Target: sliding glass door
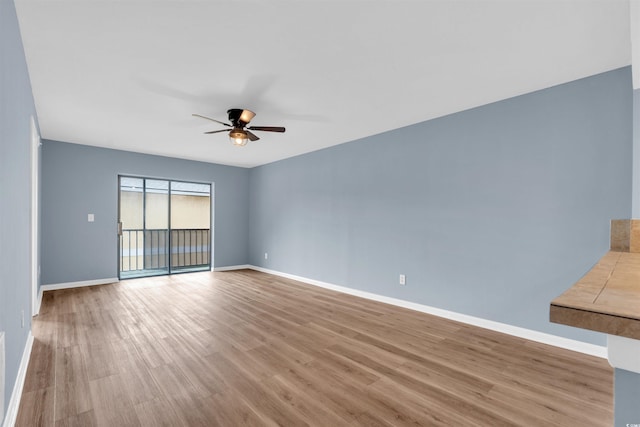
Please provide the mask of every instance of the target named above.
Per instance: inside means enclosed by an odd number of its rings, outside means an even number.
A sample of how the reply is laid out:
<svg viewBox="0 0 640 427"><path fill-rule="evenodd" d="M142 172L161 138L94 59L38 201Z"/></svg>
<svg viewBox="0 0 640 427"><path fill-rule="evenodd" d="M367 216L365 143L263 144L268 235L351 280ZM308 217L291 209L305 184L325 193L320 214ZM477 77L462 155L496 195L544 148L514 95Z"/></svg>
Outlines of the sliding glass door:
<svg viewBox="0 0 640 427"><path fill-rule="evenodd" d="M119 245L118 249L119 275L121 279L167 274L178 272L209 270L211 265L211 232L210 227L211 209L211 185L205 184L135 177L119 176Z"/></svg>

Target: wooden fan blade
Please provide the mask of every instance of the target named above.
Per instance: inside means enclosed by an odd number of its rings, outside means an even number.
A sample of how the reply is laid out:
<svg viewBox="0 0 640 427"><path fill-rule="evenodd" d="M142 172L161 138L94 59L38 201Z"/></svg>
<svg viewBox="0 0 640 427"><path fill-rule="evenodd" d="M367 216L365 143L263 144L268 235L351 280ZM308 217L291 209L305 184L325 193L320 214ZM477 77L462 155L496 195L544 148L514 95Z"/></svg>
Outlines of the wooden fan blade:
<svg viewBox="0 0 640 427"><path fill-rule="evenodd" d="M279 132L281 133L285 132L285 128L283 127L263 126L251 126L253 127L248 127L247 129L259 131Z"/></svg>
<svg viewBox="0 0 640 427"><path fill-rule="evenodd" d="M197 114L192 114L192 116L198 117L215 122L228 127L233 127L229 124L224 122L211 118Z"/></svg>
<svg viewBox="0 0 640 427"><path fill-rule="evenodd" d="M213 134L223 132L229 132L229 129L221 129L223 130L219 130L204 132L204 134Z"/></svg>
<svg viewBox="0 0 640 427"><path fill-rule="evenodd" d="M246 130L244 130L248 137L250 141L256 141L260 139L260 138L248 130L244 129Z"/></svg>

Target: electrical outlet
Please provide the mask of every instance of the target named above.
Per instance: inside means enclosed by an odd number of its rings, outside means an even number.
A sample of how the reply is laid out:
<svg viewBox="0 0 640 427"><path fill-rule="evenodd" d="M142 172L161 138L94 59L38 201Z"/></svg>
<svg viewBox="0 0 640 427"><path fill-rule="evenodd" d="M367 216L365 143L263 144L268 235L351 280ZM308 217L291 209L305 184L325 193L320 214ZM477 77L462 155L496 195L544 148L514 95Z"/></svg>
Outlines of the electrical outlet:
<svg viewBox="0 0 640 427"><path fill-rule="evenodd" d="M264 259L267 260L268 258L268 254L266 251L264 254Z"/></svg>
<svg viewBox="0 0 640 427"><path fill-rule="evenodd" d="M400 274L399 277L399 284L401 285L405 285L406 283L406 276L404 274Z"/></svg>

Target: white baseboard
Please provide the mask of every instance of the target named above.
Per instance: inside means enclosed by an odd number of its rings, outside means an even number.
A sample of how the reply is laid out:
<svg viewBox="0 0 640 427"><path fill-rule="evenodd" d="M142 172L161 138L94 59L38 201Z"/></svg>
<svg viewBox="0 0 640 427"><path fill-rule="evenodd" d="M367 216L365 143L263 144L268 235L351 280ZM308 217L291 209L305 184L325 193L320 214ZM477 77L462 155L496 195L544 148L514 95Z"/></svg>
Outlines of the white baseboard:
<svg viewBox="0 0 640 427"><path fill-rule="evenodd" d="M34 339L34 338L30 330L29 332L19 367L19 368L16 380L13 389L5 417L3 427L13 427L16 422L26 376L29 361Z"/></svg>
<svg viewBox="0 0 640 427"><path fill-rule="evenodd" d="M251 265L246 268L295 280L312 285L352 295L401 307L433 315L471 325L550 345L602 358L607 358L607 347L596 345L511 325L467 315L416 303L337 285L273 270Z"/></svg>
<svg viewBox="0 0 640 427"><path fill-rule="evenodd" d="M70 282L55 284L40 285L37 300L36 310L34 315L38 315L40 310L41 305L44 292L54 290L67 289L80 287L100 285L114 283L119 282L119 278L108 278L104 279L99 279L87 281Z"/></svg>
<svg viewBox="0 0 640 427"><path fill-rule="evenodd" d="M81 287L100 285L115 283L119 282L119 278L106 278L104 279L98 279L85 281L69 282L64 283L52 284L41 285L40 290L42 292L53 290L68 289L72 288Z"/></svg>
<svg viewBox="0 0 640 427"><path fill-rule="evenodd" d="M246 264L244 265L228 266L220 267L216 267L212 270L218 272L224 271L228 271L244 269L254 269L254 267L250 265Z"/></svg>

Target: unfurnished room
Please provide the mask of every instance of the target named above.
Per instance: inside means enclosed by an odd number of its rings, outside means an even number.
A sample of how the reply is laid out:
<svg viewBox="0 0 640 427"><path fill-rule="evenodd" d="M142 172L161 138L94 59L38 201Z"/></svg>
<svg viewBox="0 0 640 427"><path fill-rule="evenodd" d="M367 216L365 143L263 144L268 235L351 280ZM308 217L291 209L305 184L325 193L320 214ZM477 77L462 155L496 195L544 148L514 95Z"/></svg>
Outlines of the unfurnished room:
<svg viewBox="0 0 640 427"><path fill-rule="evenodd" d="M0 0L0 420L3 426L640 426L640 0L378 0L244 1L158 0Z"/></svg>

